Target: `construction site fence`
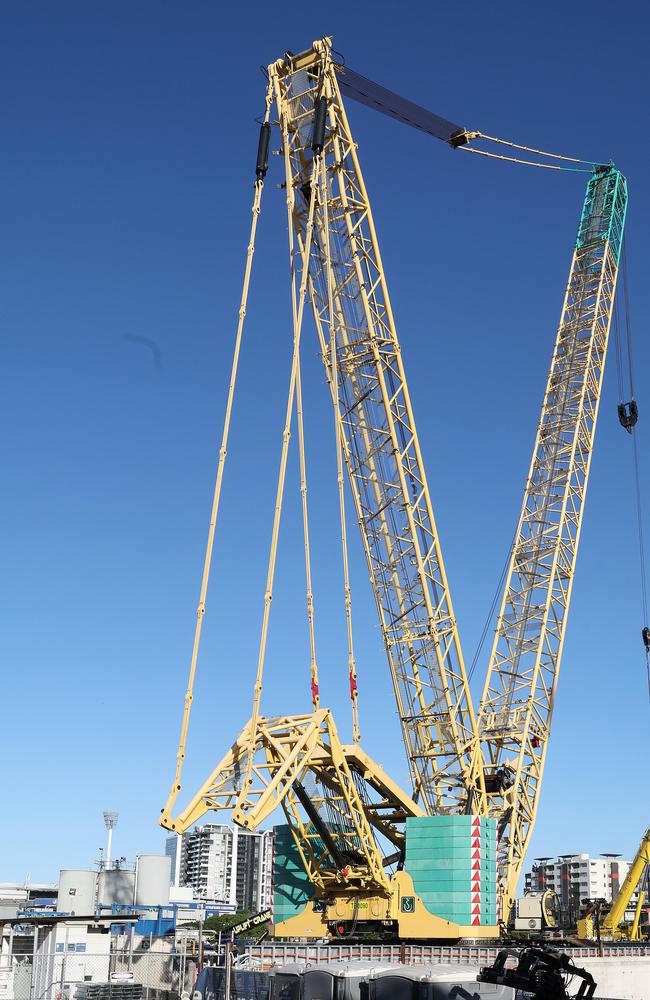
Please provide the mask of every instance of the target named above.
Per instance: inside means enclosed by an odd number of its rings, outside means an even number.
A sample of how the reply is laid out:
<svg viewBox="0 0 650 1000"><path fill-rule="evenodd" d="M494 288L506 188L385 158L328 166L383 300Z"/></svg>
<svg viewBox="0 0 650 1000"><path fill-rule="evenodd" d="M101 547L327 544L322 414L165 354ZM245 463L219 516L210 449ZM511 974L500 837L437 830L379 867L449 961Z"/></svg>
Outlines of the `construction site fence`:
<svg viewBox="0 0 650 1000"><path fill-rule="evenodd" d="M79 954L19 955L4 964L0 973L0 1000L176 1000L184 993L191 997L198 972L196 959L181 953L165 953L147 951L142 954Z"/></svg>
<svg viewBox="0 0 650 1000"><path fill-rule="evenodd" d="M71 953L40 955L15 954L0 967L0 1000L195 1000L226 1000L226 974L223 965L224 955L206 955L205 967L209 967L209 975L202 978L202 995L195 994L199 969L196 956L183 951L159 952L152 949L144 952L101 954ZM318 963L332 961L360 960L376 963L434 964L440 962L483 966L492 964L499 949L493 945L407 945L264 943L240 948L231 970L228 1000L265 1000L268 996L268 969L273 966L296 962ZM611 944L603 946L602 956L650 956L650 945L627 946ZM581 959L599 956L598 947L563 948L579 966Z"/></svg>

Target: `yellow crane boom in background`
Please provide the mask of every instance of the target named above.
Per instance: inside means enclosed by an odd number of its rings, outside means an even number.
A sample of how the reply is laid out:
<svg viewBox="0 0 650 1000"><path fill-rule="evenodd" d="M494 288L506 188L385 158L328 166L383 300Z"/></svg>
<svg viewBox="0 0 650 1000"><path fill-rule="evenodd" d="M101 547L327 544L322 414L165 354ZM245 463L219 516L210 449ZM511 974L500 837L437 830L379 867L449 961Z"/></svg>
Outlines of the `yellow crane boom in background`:
<svg viewBox="0 0 650 1000"><path fill-rule="evenodd" d="M639 921L647 890L644 886L650 866L650 826L645 832L638 849L621 886L604 918L600 920L600 906L591 905L584 917L578 920L577 925L578 936L583 939L607 938L626 938L631 941L640 940ZM635 915L631 925L625 929L620 926L633 895L638 888L638 897L635 909Z"/></svg>

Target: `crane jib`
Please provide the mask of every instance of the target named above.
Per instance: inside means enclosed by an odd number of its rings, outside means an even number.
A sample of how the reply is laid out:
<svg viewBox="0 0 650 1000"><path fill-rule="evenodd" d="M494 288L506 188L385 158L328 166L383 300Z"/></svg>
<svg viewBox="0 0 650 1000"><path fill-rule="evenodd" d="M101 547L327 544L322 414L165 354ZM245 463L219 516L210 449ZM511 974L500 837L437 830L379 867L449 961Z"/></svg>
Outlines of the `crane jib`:
<svg viewBox="0 0 650 1000"><path fill-rule="evenodd" d="M477 722L488 777L507 766L512 778L510 790L493 801L494 814L503 814L507 801L513 805L501 841L501 867L507 886L505 898L512 898L534 825L564 641L595 432L627 205L627 181L613 164L596 167L588 183L540 419L496 629Z"/></svg>

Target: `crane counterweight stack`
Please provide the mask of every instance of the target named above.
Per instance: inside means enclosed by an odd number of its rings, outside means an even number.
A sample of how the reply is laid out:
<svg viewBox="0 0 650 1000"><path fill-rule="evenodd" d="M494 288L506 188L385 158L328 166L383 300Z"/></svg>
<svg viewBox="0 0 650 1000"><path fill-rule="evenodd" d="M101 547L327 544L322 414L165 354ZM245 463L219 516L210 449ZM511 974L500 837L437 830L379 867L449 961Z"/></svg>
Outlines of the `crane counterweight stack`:
<svg viewBox="0 0 650 1000"><path fill-rule="evenodd" d="M277 112L287 200L294 346L251 721L182 813L171 816L180 781L207 581L205 571L175 780L160 822L181 833L209 810L232 809L234 821L252 830L281 805L292 837L281 840L287 863L304 872L309 886L300 912L280 924L282 932L318 936L334 925L348 927L368 919L408 937L485 936L496 931L496 867L498 855L500 912L507 917L536 815L567 620L600 395L627 202L626 180L612 164L596 167L589 181L479 713L475 714L371 208L341 94L346 93L461 148L482 134L465 130L385 91L335 62L329 38L297 56L289 54L270 66L266 108L258 147L253 221L206 561L209 568L262 186L268 169L273 106ZM311 306L333 408L337 454L354 745L342 745L330 712L320 707L309 541L300 359L304 305ZM298 424L313 713L269 719L261 714L262 677L292 420ZM360 528L410 770L411 794L403 792L360 748L343 489L344 466Z"/></svg>

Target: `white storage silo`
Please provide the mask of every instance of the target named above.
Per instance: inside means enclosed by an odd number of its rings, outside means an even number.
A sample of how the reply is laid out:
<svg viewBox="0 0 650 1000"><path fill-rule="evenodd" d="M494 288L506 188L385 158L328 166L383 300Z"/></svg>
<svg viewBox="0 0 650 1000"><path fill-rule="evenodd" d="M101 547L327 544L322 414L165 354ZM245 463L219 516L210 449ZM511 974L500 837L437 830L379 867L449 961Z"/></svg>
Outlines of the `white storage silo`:
<svg viewBox="0 0 650 1000"><path fill-rule="evenodd" d="M97 874L94 870L69 869L60 871L58 893L57 910L62 913L69 913L79 916L95 915L97 880Z"/></svg>
<svg viewBox="0 0 650 1000"><path fill-rule="evenodd" d="M167 855L138 855L137 862L136 896L135 900L136 906L165 906L169 904L169 898L171 875L171 858Z"/></svg>
<svg viewBox="0 0 650 1000"><path fill-rule="evenodd" d="M135 872L127 869L105 869L99 873L98 904L106 906L115 904L132 906L134 902L135 884Z"/></svg>

